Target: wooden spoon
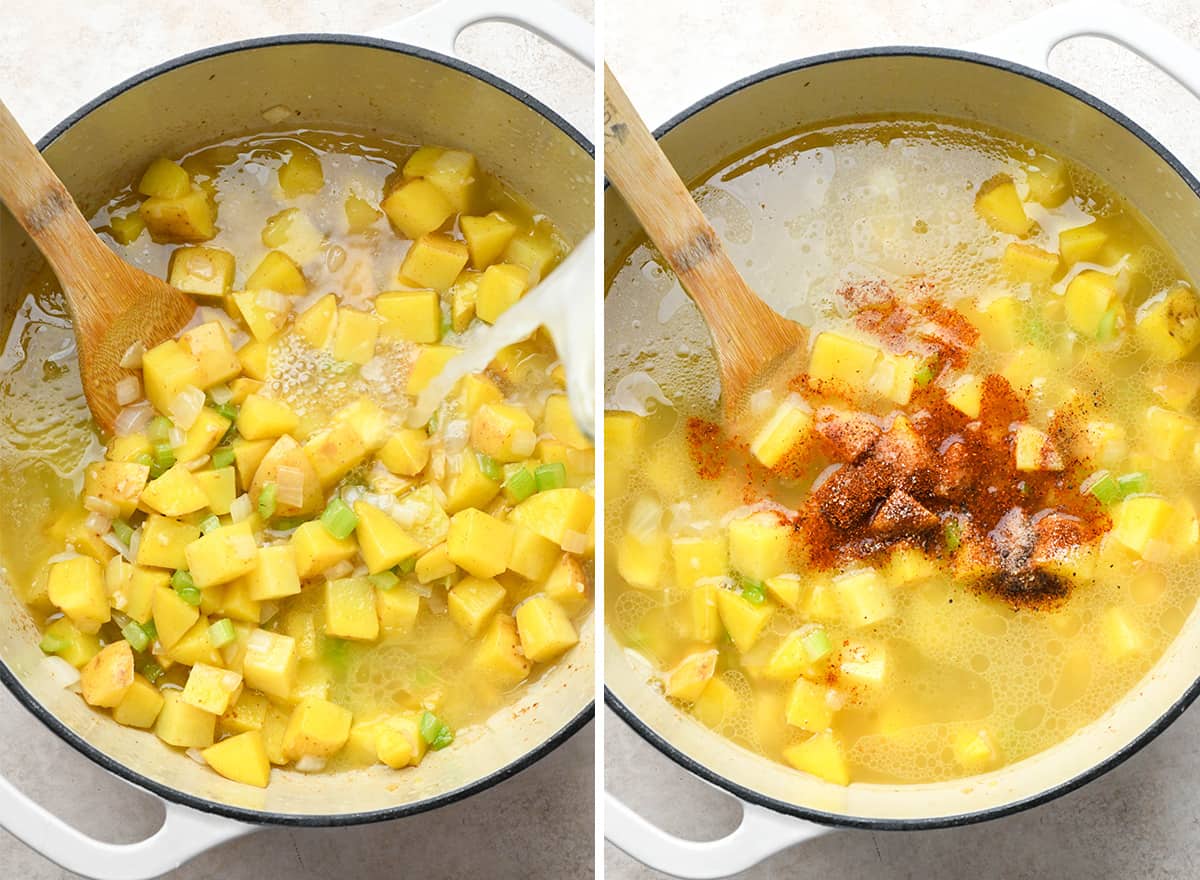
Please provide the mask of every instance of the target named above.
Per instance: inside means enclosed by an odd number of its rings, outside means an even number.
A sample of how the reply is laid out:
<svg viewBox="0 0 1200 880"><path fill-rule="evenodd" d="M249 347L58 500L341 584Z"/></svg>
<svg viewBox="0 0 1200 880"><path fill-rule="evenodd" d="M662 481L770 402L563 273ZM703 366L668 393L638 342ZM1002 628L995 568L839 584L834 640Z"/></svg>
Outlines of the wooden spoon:
<svg viewBox="0 0 1200 880"><path fill-rule="evenodd" d="M808 329L779 315L750 289L733 265L724 246L606 64L604 106L605 172L701 311L709 327L718 357L725 413L734 413L752 383L770 366L805 344Z"/></svg>
<svg viewBox="0 0 1200 880"><path fill-rule="evenodd" d="M86 221L63 184L6 108L0 101L0 197L43 254L61 284L72 317L85 396L97 424L111 433L121 408L116 399L116 383L134 372L121 366L124 356L138 342L147 349L173 336L189 322L196 308L193 300L156 277L132 267L107 248Z"/></svg>

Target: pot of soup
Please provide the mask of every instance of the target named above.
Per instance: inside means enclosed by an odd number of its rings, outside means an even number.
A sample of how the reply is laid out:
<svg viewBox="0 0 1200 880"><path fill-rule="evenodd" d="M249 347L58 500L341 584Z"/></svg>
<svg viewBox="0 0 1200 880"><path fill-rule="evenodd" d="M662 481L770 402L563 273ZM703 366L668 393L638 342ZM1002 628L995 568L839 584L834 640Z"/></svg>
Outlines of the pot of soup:
<svg viewBox="0 0 1200 880"><path fill-rule="evenodd" d="M606 813L608 839L647 864L681 877L724 877L828 828L927 829L980 821L1046 802L1110 769L1160 732L1195 699L1200 648L1196 391L1200 391L1200 303L1195 286L1200 228L1200 181L1132 120L1044 71L1049 50L1069 36L1097 33L1135 49L1200 93L1200 56L1117 6L1061 6L990 43L985 53L902 47L847 52L796 61L733 84L671 120L656 134L753 288L783 314L811 328L802 363L764 382L733 419L722 414L716 365L705 324L613 190L606 201L606 673L608 705L664 754L744 802L743 824L723 840L690 843L657 829L610 796Z"/></svg>
<svg viewBox="0 0 1200 880"><path fill-rule="evenodd" d="M67 869L96 877L155 877L205 849L266 824L328 827L398 818L464 798L520 771L577 731L592 714L591 557L591 443L572 422L559 355L542 331L500 351L487 369L466 377L422 426L404 418L426 383L556 265L592 226L593 148L581 134L530 95L452 56L454 37L471 22L505 19L542 34L587 63L592 29L552 4L523 4L519 12L471 2L445 4L404 23L406 31L440 52L377 37L289 35L222 46L170 61L103 94L55 128L39 145L102 237L126 259L196 297L198 317L180 338L126 353L121 415L113 437L98 434L81 397L70 326L56 283L9 214L0 225L5 331L3 494L0 679L48 728L101 766L165 800L166 823L145 842L113 846L78 833L4 782L0 824Z"/></svg>

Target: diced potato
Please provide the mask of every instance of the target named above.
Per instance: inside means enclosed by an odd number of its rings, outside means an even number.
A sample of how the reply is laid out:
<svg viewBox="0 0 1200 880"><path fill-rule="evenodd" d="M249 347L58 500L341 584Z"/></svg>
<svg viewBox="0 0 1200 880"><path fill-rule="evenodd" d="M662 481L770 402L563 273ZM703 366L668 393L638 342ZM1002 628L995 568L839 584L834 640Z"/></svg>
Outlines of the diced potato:
<svg viewBox="0 0 1200 880"><path fill-rule="evenodd" d="M250 730L225 739L204 749L201 753L207 763L220 775L233 781L262 788L267 787L270 777L270 763L262 733L258 730Z"/></svg>
<svg viewBox="0 0 1200 880"><path fill-rule="evenodd" d="M851 627L866 627L893 616L895 612L894 598L891 589L875 569L863 568L843 574L835 578L833 582L844 619Z"/></svg>
<svg viewBox="0 0 1200 880"><path fill-rule="evenodd" d="M46 636L65 641L67 646L54 653L77 668L82 667L100 651L99 637L95 634L84 633L68 617L62 617L46 625L44 632Z"/></svg>
<svg viewBox="0 0 1200 880"><path fill-rule="evenodd" d="M452 477L446 499L446 510L452 514L473 507L483 507L499 494L501 484L483 472L474 449L467 448L458 454L458 473Z"/></svg>
<svg viewBox="0 0 1200 880"><path fill-rule="evenodd" d="M993 298L980 308L981 317L978 327L983 343L997 352L1010 351L1017 347L1021 339L1021 326L1024 315L1024 305L1012 296L1005 295Z"/></svg>
<svg viewBox="0 0 1200 880"><path fill-rule="evenodd" d="M708 644L714 644L720 639L724 631L719 612L717 594L723 590L714 584L704 584L693 588L687 596L687 622L690 635L698 641Z"/></svg>
<svg viewBox="0 0 1200 880"><path fill-rule="evenodd" d="M374 356L380 329L380 322L374 315L347 308L339 308L333 346L333 354L336 360L362 365L369 362Z"/></svg>
<svg viewBox="0 0 1200 880"><path fill-rule="evenodd" d="M133 682L121 700L112 710L113 719L122 725L145 729L153 727L164 704L163 696L155 686L142 676L135 674Z"/></svg>
<svg viewBox="0 0 1200 880"><path fill-rule="evenodd" d="M1152 406L1145 411L1145 437L1154 439L1147 446L1156 458L1168 462L1181 460L1190 453L1197 440L1200 423L1190 416L1160 407Z"/></svg>
<svg viewBox="0 0 1200 880"><path fill-rule="evenodd" d="M543 592L564 608L568 615L578 614L586 606L589 596L589 580L580 561L574 555L563 553L544 581Z"/></svg>
<svg viewBox="0 0 1200 880"><path fill-rule="evenodd" d="M152 450L148 438L143 431L120 437L114 437L110 440L107 455L108 460L116 462L132 462L143 454L151 454Z"/></svg>
<svg viewBox="0 0 1200 880"><path fill-rule="evenodd" d="M200 616L200 610L184 601L174 589L164 583L155 586L153 597L153 616L158 639L163 648L169 651L193 628Z"/></svg>
<svg viewBox="0 0 1200 880"><path fill-rule="evenodd" d="M489 266L483 273L476 288L475 306L476 316L489 324L495 323L501 314L517 302L529 288L530 283L528 270L523 266L502 263Z"/></svg>
<svg viewBox="0 0 1200 880"><path fill-rule="evenodd" d="M1119 660L1140 652L1146 649L1146 639L1139 631L1127 611L1121 607L1113 606L1105 611L1102 620L1102 628L1106 647L1113 658Z"/></svg>
<svg viewBox="0 0 1200 880"><path fill-rule="evenodd" d="M549 662L577 643L578 636L568 616L561 606L545 595L535 595L521 604L514 613L523 651L526 657L534 662Z"/></svg>
<svg viewBox="0 0 1200 880"><path fill-rule="evenodd" d="M296 679L298 658L295 640L285 635L256 628L250 635L246 645L246 651L243 663L243 673L245 684L268 695L282 699L290 698Z"/></svg>
<svg viewBox="0 0 1200 880"><path fill-rule="evenodd" d="M788 558L791 530L776 514L764 511L734 520L729 524L728 534L729 562L732 569L757 580L765 580L789 570Z"/></svg>
<svg viewBox="0 0 1200 880"><path fill-rule="evenodd" d="M358 520L355 531L361 555L369 570L373 574L387 570L419 553L422 548L421 544L411 537L390 515L363 501L354 503L354 510Z"/></svg>
<svg viewBox="0 0 1200 880"><path fill-rule="evenodd" d="M521 525L514 526L512 549L508 565L509 569L529 580L540 581L547 577L561 556L561 552L558 546L548 539Z"/></svg>
<svg viewBox="0 0 1200 880"><path fill-rule="evenodd" d="M719 657L719 651L712 649L687 655L678 665L667 673L665 688L667 696L689 703L693 703L700 699L712 679Z"/></svg>
<svg viewBox="0 0 1200 880"><path fill-rule="evenodd" d="M795 768L812 774L838 785L847 786L850 781L849 771L844 749L835 735L830 731L824 731L801 743L784 748L783 755L785 760Z"/></svg>
<svg viewBox="0 0 1200 880"><path fill-rule="evenodd" d="M1094 222L1087 225L1063 230L1059 235L1059 250L1063 261L1069 266L1081 262L1093 261L1099 254L1110 238L1101 224Z"/></svg>
<svg viewBox="0 0 1200 880"><path fill-rule="evenodd" d="M236 313L249 329L256 341L266 343L273 339L285 326L291 309L291 302L285 298L281 300L276 292L268 290L247 290L231 293L230 299L236 307ZM243 362L243 369L250 373Z"/></svg>
<svg viewBox="0 0 1200 880"><path fill-rule="evenodd" d="M231 290L235 268L235 260L232 254L222 249L205 247L181 247L172 252L168 273L168 283L173 287L193 295L219 298Z"/></svg>
<svg viewBox="0 0 1200 880"><path fill-rule="evenodd" d="M404 755L408 756L407 766L418 766L427 752L427 745L420 733L419 714L405 713L387 718L382 724L377 739L377 754L380 760L392 767L401 767L400 761Z"/></svg>
<svg viewBox="0 0 1200 880"><path fill-rule="evenodd" d="M294 323L294 330L314 349L326 349L331 345L338 315L337 300L335 294L327 294L319 299L297 317Z"/></svg>
<svg viewBox="0 0 1200 880"><path fill-rule="evenodd" d="M1136 317L1135 334L1139 343L1149 356L1159 361L1176 361L1188 356L1200 342L1200 299L1190 287L1178 285L1150 298L1139 307Z"/></svg>
<svg viewBox="0 0 1200 880"><path fill-rule="evenodd" d="M115 505L121 518L128 518L136 509L140 495L145 486L149 476L149 466L125 461L101 461L89 464L85 470L84 487L84 497L94 497Z"/></svg>
<svg viewBox="0 0 1200 880"><path fill-rule="evenodd" d="M474 668L503 687L511 687L527 677L531 668L530 660L524 655L515 619L506 614L497 614L492 619L481 639L473 660Z"/></svg>
<svg viewBox="0 0 1200 880"><path fill-rule="evenodd" d="M174 450L177 461L185 465L207 455L217 446L228 431L232 423L213 409L206 407L201 410L192 426L187 430L183 444Z"/></svg>
<svg viewBox="0 0 1200 880"><path fill-rule="evenodd" d="M852 391L860 391L865 389L881 353L878 347L829 331L823 331L816 337L809 365L809 379L817 383L828 382L840 384Z"/></svg>
<svg viewBox="0 0 1200 880"><path fill-rule="evenodd" d="M952 747L955 760L965 770L972 773L980 773L998 765L1000 760L1000 751L991 732L985 728L959 731L953 738Z"/></svg>
<svg viewBox="0 0 1200 880"><path fill-rule="evenodd" d="M236 352L243 371L248 378L262 382L267 378L268 368L269 347L265 343L257 340L252 340Z"/></svg>
<svg viewBox="0 0 1200 880"><path fill-rule="evenodd" d="M287 295L300 296L306 294L308 287L304 275L294 260L287 254L280 250L272 250L267 253L247 279L244 285L245 292L268 290Z"/></svg>
<svg viewBox="0 0 1200 880"><path fill-rule="evenodd" d="M355 195L349 195L344 203L344 208L348 230L352 234L357 234L365 232L372 228L384 214L375 208L372 203Z"/></svg>
<svg viewBox="0 0 1200 880"><path fill-rule="evenodd" d="M692 714L705 725L715 730L723 728L725 724L735 718L740 710L742 700L736 691L720 678L712 678L692 707Z"/></svg>
<svg viewBox="0 0 1200 880"><path fill-rule="evenodd" d="M424 469L429 459L428 434L422 429L401 429L390 436L378 453L379 460L393 473L404 476L415 476Z"/></svg>
<svg viewBox="0 0 1200 880"><path fill-rule="evenodd" d="M513 527L508 523L495 518L477 509L466 509L451 516L447 540L447 552L449 559L461 568L478 578L491 578L507 570L513 539Z"/></svg>
<svg viewBox="0 0 1200 880"><path fill-rule="evenodd" d="M478 171L476 158L464 150L441 150L422 176L439 188L451 203L457 213L471 210L474 200Z"/></svg>
<svg viewBox="0 0 1200 880"><path fill-rule="evenodd" d="M309 579L343 561L352 559L357 552L357 544L353 537L339 539L330 534L318 520L302 523L293 533L290 541L295 553L297 572L301 579Z"/></svg>
<svg viewBox="0 0 1200 880"><path fill-rule="evenodd" d="M1010 242L1006 248L1001 262L1010 277L1019 282L1034 284L1046 284L1054 277L1058 270L1060 263L1059 255L1030 244L1018 242Z"/></svg>
<svg viewBox="0 0 1200 880"><path fill-rule="evenodd" d="M813 422L811 410L798 394L790 394L776 409L751 442L750 447L751 454L767 468L773 468L791 451L807 439Z"/></svg>
<svg viewBox="0 0 1200 880"><path fill-rule="evenodd" d="M379 634L379 621L376 605L374 588L365 577L350 577L327 582L325 593L325 633L341 638L370 641L377 639Z"/></svg>
<svg viewBox="0 0 1200 880"><path fill-rule="evenodd" d="M142 370L146 396L159 412L169 412L172 403L179 393L189 386L198 386L201 380L200 366L184 347L176 340L167 340L144 353Z"/></svg>
<svg viewBox="0 0 1200 880"><path fill-rule="evenodd" d="M407 238L415 240L440 228L454 212L454 205L437 186L425 180L420 179L409 181L393 191L383 200L381 207L395 230Z"/></svg>
<svg viewBox="0 0 1200 880"><path fill-rule="evenodd" d="M1098 338L1106 314L1111 309L1121 307L1117 293L1116 279L1112 276L1096 270L1087 270L1074 277L1068 285L1064 297L1068 325L1079 334L1088 338Z"/></svg>
<svg viewBox="0 0 1200 880"><path fill-rule="evenodd" d="M301 144L290 144L291 154L278 170L279 185L285 197L291 199L301 195L314 194L320 191L324 185L324 175L320 160L312 149Z"/></svg>
<svg viewBox="0 0 1200 880"><path fill-rule="evenodd" d="M527 232L519 232L512 238L500 258L505 262L522 266L529 270L531 284L537 284L562 257L563 249L552 233L541 225Z"/></svg>
<svg viewBox="0 0 1200 880"><path fill-rule="evenodd" d="M1072 192L1068 171L1063 162L1051 156L1039 155L1026 168L1026 183L1028 187L1028 199L1039 203L1048 208L1055 208L1062 204Z"/></svg>
<svg viewBox="0 0 1200 880"><path fill-rule="evenodd" d="M259 467L267 454L275 445L277 441L273 438L251 441L239 436L233 443L232 447L235 457L235 465L239 483L245 487L251 487Z"/></svg>
<svg viewBox="0 0 1200 880"><path fill-rule="evenodd" d="M440 345L423 345L419 351L411 369L406 387L406 393L414 396L420 394L436 376L440 374L447 363L461 353L462 349L454 346Z"/></svg>
<svg viewBox="0 0 1200 880"><path fill-rule="evenodd" d="M1156 549L1169 541L1174 520L1174 507L1162 497L1151 495L1134 495L1121 502L1112 514L1114 523L1111 533L1114 539L1140 556L1154 556Z"/></svg>
<svg viewBox="0 0 1200 880"><path fill-rule="evenodd" d="M222 716L219 721L222 730L233 733L241 733L253 730L258 732L263 729L270 705L268 697L244 688L234 703Z"/></svg>
<svg viewBox="0 0 1200 880"><path fill-rule="evenodd" d="M188 704L182 700L182 690L167 690L162 692L164 702L155 724L155 733L160 739L169 744L180 748L206 748L213 744L217 716Z"/></svg>
<svg viewBox="0 0 1200 880"><path fill-rule="evenodd" d="M393 632L410 632L415 625L420 609L420 595L400 585L389 590L376 590L376 608L381 630Z"/></svg>
<svg viewBox="0 0 1200 880"><path fill-rule="evenodd" d="M139 206L139 213L154 241L159 243L174 242L204 242L215 236L214 213L206 194L201 190L193 190L176 198L150 197Z"/></svg>
<svg viewBox="0 0 1200 880"><path fill-rule="evenodd" d="M420 583L424 584L450 576L457 572L457 567L449 558L446 543L442 542L432 548L417 559L415 566L415 573Z"/></svg>
<svg viewBox="0 0 1200 880"><path fill-rule="evenodd" d="M322 487L327 489L337 483L340 479L365 460L370 451L365 442L354 427L347 423L341 423L331 429L313 437L303 447L319 477Z"/></svg>
<svg viewBox="0 0 1200 880"><path fill-rule="evenodd" d="M169 517L179 517L207 507L208 497L192 472L181 463L173 466L159 477L148 484L141 494L141 502L152 510Z"/></svg>
<svg viewBox="0 0 1200 880"><path fill-rule="evenodd" d="M379 294L374 303L375 310L384 321L379 334L385 339L398 339L421 343L438 343L442 334L442 317L440 299L435 290L416 290L412 291L390 291Z"/></svg>
<svg viewBox="0 0 1200 880"><path fill-rule="evenodd" d="M251 393L243 403L236 422L239 434L247 440L257 440L281 436L293 432L299 424L299 416L283 401Z"/></svg>
<svg viewBox="0 0 1200 880"><path fill-rule="evenodd" d="M983 390L983 377L971 374L966 374L955 380L947 390L946 397L948 403L972 419L979 419Z"/></svg>
<svg viewBox="0 0 1200 880"><path fill-rule="evenodd" d="M294 545L284 544L264 547L259 550L257 565L245 578L248 596L255 601L264 601L282 598L300 593L301 587L297 570L297 555Z"/></svg>
<svg viewBox="0 0 1200 880"><path fill-rule="evenodd" d="M261 241L267 248L280 251L297 264L302 265L318 256L324 243L324 236L305 212L299 208L290 208L269 217L261 233ZM296 281L295 276L284 268L284 273L294 285ZM290 291L280 290L282 294Z"/></svg>
<svg viewBox="0 0 1200 880"><path fill-rule="evenodd" d="M629 585L643 589L661 589L664 585L663 572L667 557L669 544L667 535L660 528L629 529L621 535L616 546L617 565L618 573Z"/></svg>
<svg viewBox="0 0 1200 880"><path fill-rule="evenodd" d="M121 640L105 646L80 670L80 685L83 698L90 705L100 707L116 707L122 702L134 683L134 662L132 650L127 641Z"/></svg>
<svg viewBox="0 0 1200 880"><path fill-rule="evenodd" d="M109 599L105 587L104 567L96 560L87 556L80 556L54 563L50 566L47 585L47 595L51 603L63 611L80 631L88 634L97 632L102 624L110 619Z"/></svg>
<svg viewBox="0 0 1200 880"><path fill-rule="evenodd" d="M518 227L500 213L494 211L484 216L463 216L459 218L459 223L469 250L471 265L475 270L483 270L498 259L513 237Z"/></svg>
<svg viewBox="0 0 1200 880"><path fill-rule="evenodd" d="M802 589L802 582L800 576L795 574L783 574L767 579L764 583L767 593L789 609L796 610L799 606Z"/></svg>
<svg viewBox="0 0 1200 880"><path fill-rule="evenodd" d="M253 571L257 564L259 552L249 520L216 528L188 544L186 550L187 566L196 585L202 589L231 581Z"/></svg>
<svg viewBox="0 0 1200 880"><path fill-rule="evenodd" d="M916 387L916 377L922 363L921 359L914 355L898 355L887 352L882 352L867 383L867 389L872 393L902 405L907 405Z"/></svg>
<svg viewBox="0 0 1200 880"><path fill-rule="evenodd" d="M425 234L416 239L406 255L400 267L400 277L414 286L439 291L449 290L468 260L467 246L462 242L441 234Z"/></svg>
<svg viewBox="0 0 1200 880"><path fill-rule="evenodd" d="M267 483L279 484L285 473L288 480L297 480L300 484L299 500L290 496L285 500L277 491L274 516L279 517L290 517L318 512L324 508L325 500L320 477L308 456L290 435L283 435L276 440L256 468L249 489L252 502L257 505L263 490Z"/></svg>
<svg viewBox="0 0 1200 880"><path fill-rule="evenodd" d="M130 245L139 238L145 229L145 222L137 210L134 210L122 215L111 215L109 221L110 234L117 243L123 245Z"/></svg>
<svg viewBox="0 0 1200 880"><path fill-rule="evenodd" d="M500 609L507 594L505 588L492 578L467 577L457 582L447 595L447 604L451 619L470 637L477 636L491 617Z"/></svg>
<svg viewBox="0 0 1200 880"><path fill-rule="evenodd" d="M758 603L753 602L738 593L728 589L717 588L715 594L717 608L722 624L739 651L744 654L754 647L776 609L775 605L768 600Z"/></svg>
<svg viewBox="0 0 1200 880"><path fill-rule="evenodd" d="M223 325L217 321L211 321L194 328L181 336L180 345L196 362L198 367L197 388L208 389L215 385L229 381L241 374L242 368Z"/></svg>
<svg viewBox="0 0 1200 880"><path fill-rule="evenodd" d="M813 733L819 733L829 728L833 720L834 713L829 703L827 688L800 677L794 684L789 694L786 712L786 719L788 724Z"/></svg>
<svg viewBox="0 0 1200 880"><path fill-rule="evenodd" d="M175 199L185 195L191 191L192 185L187 171L177 163L165 158L159 157L149 165L140 180L137 189L142 195L165 199Z"/></svg>
<svg viewBox="0 0 1200 880"><path fill-rule="evenodd" d="M571 544L570 536L585 534L591 525L595 506L592 496L580 489L564 488L539 492L517 505L510 514L512 522L520 524L564 547L564 540Z"/></svg>
<svg viewBox="0 0 1200 880"><path fill-rule="evenodd" d="M728 570L728 557L727 542L724 535L717 534L705 537L677 537L671 540L671 552L674 564L675 585L683 589L689 589L702 582L725 576Z"/></svg>
<svg viewBox="0 0 1200 880"><path fill-rule="evenodd" d="M196 663L191 669L181 699L186 703L199 709L218 715L223 715L237 698L242 688L242 674L203 663Z"/></svg>
<svg viewBox="0 0 1200 880"><path fill-rule="evenodd" d="M260 602L250 595L248 575L208 592L217 592L220 596L220 600L216 610L225 616L238 621L253 624L257 624L261 619L262 611Z"/></svg>
<svg viewBox="0 0 1200 880"><path fill-rule="evenodd" d="M1021 423L1016 428L1013 445L1016 470L1025 472L1040 471L1056 471L1064 469L1064 462L1053 442L1045 432L1032 425Z"/></svg>
<svg viewBox="0 0 1200 880"><path fill-rule="evenodd" d="M975 198L975 210L992 228L1000 232L1024 237L1030 230L1032 222L1026 213L1012 178L1006 175L998 175L986 181L980 188Z"/></svg>
<svg viewBox="0 0 1200 880"><path fill-rule="evenodd" d="M283 751L288 758L294 760L304 756L329 757L338 751L348 739L352 718L351 712L329 701L316 698L307 698L298 704L290 719L284 736Z"/></svg>
<svg viewBox="0 0 1200 880"><path fill-rule="evenodd" d="M883 648L856 643L843 645L839 667L843 676L856 683L867 685L880 685L884 680L888 670L887 655Z"/></svg>
<svg viewBox="0 0 1200 880"><path fill-rule="evenodd" d="M533 450L536 440L533 420L523 408L507 404L492 403L481 406L472 418L470 439L472 447L502 462L523 461Z"/></svg>
<svg viewBox="0 0 1200 880"><path fill-rule="evenodd" d="M773 680L790 681L803 674L812 672L815 664L828 653L829 642L823 628L818 625L806 625L789 633L771 654L763 671L766 677Z"/></svg>

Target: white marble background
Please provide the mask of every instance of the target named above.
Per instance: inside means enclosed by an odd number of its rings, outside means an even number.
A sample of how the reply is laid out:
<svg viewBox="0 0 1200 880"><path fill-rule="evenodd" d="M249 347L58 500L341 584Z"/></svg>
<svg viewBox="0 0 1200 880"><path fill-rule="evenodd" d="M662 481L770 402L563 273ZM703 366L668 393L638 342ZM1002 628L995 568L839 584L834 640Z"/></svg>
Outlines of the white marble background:
<svg viewBox="0 0 1200 880"><path fill-rule="evenodd" d="M435 880L446 878L547 878L591 876L594 862L594 733L590 724L567 743L525 772L479 795L449 807L398 822L336 830L265 830L210 852L171 875L180 878L332 878L405 877ZM289 32L367 33L431 5L427 0L0 0L0 97L35 140L72 111L108 87L154 64L216 43ZM158 828L162 812L156 801L108 775L53 736L0 688L0 772L40 802L89 833L111 842L140 840ZM594 101L593 74L558 50L512 26L487 23L466 31L458 42L458 54L528 90L591 137ZM0 831L0 877L39 880L72 876ZM592 0L556 0L591 19Z"/></svg>
<svg viewBox="0 0 1200 880"><path fill-rule="evenodd" d="M778 855L743 875L747 878L916 878L920 880L1100 880L1199 877L1200 865L1200 710L1194 709L1138 755L1105 777L1058 801L1010 818L963 829L913 833L838 832ZM653 127L716 89L740 77L793 58L839 49L888 44L964 46L1055 4L1052 0L606 0L602 8L606 60ZM1115 105L1144 126L1194 170L1200 170L1200 101L1146 62L1106 42L1088 38L1062 45L1052 56L1051 70ZM693 839L715 839L735 828L740 813L733 799L698 781L640 739L609 711L605 721L606 787L672 832ZM1193 0L1125 0L1128 6L1142 11L1200 50L1200 6ZM606 843L606 876L612 880L661 877Z"/></svg>

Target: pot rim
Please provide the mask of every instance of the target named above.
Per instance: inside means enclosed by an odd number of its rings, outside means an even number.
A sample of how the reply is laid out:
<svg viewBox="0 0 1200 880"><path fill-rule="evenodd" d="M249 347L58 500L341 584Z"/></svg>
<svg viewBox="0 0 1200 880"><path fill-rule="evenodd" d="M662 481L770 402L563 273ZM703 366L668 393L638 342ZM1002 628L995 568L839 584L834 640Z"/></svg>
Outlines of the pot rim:
<svg viewBox="0 0 1200 880"><path fill-rule="evenodd" d="M569 722L516 759L489 774L457 788L421 800L372 811L318 814L284 813L240 807L196 796L146 776L113 759L65 725L30 693L0 657L0 680L22 705L67 744L99 766L130 783L165 800L203 812L251 824L302 827L332 827L374 823L402 818L449 805L489 788L525 770L573 736L594 717L595 699L590 700ZM330 44L381 49L415 57L465 73L520 101L555 125L594 159L594 145L570 123L530 94L501 78L470 63L411 44L352 34L297 33L234 41L183 54L139 72L93 98L53 128L36 143L41 152L83 118L130 89L160 75L200 61L242 51L283 45Z"/></svg>
<svg viewBox="0 0 1200 880"><path fill-rule="evenodd" d="M782 801L737 783L690 757L654 730L605 685L604 703L647 742L684 769L741 800L780 813L827 826L880 831L927 830L965 826L1018 813L1049 802L1076 789L1114 769L1156 738L1200 696L1200 675L1163 714L1128 743L1082 773L1041 792L1001 805L969 812L916 819L871 818L827 812ZM785 62L739 79L690 105L654 130L657 141L692 116L725 98L775 77L831 63L868 58L893 57L938 58L980 65L1024 76L1051 87L1095 109L1135 135L1171 167L1200 198L1200 180L1156 138L1122 112L1084 90L1049 73L997 57L969 51L937 47L894 45L835 51Z"/></svg>

